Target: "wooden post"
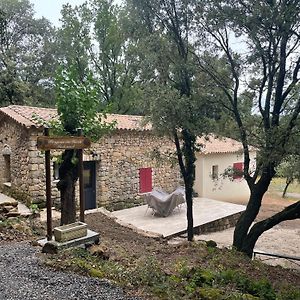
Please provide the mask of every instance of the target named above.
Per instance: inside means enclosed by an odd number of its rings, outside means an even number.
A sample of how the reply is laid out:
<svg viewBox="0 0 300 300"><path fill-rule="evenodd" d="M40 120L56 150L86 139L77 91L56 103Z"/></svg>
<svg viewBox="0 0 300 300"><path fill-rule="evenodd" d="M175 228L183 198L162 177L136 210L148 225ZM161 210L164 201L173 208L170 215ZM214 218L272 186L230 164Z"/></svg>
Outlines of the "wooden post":
<svg viewBox="0 0 300 300"><path fill-rule="evenodd" d="M48 241L52 240L52 209L51 190L51 180L50 161L50 150L46 150L48 151L45 151L45 159L46 179L46 198L47 218L47 239ZM45 128L44 130L44 134L45 136L49 136L49 128Z"/></svg>
<svg viewBox="0 0 300 300"><path fill-rule="evenodd" d="M84 217L85 205L84 192L83 173L83 149L79 149L78 152L79 162L78 169L79 175L78 173L79 179L79 189L80 207L80 221L83 222L84 222L85 216ZM78 129L78 136L82 136L82 129Z"/></svg>

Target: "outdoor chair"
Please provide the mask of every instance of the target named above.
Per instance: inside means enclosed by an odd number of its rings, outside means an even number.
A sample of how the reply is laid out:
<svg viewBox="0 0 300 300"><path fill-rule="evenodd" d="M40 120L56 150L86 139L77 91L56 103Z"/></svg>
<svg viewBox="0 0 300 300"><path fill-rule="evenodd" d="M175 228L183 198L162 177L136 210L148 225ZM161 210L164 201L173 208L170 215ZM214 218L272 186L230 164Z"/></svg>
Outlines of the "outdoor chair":
<svg viewBox="0 0 300 300"><path fill-rule="evenodd" d="M173 211L175 208L184 203L185 203L185 190L183 187L179 187L174 191L170 194L167 193L159 189L155 189L151 192L144 194L144 198L146 203L148 204L148 208L151 208L155 214L156 215L160 216L165 217L169 216Z"/></svg>

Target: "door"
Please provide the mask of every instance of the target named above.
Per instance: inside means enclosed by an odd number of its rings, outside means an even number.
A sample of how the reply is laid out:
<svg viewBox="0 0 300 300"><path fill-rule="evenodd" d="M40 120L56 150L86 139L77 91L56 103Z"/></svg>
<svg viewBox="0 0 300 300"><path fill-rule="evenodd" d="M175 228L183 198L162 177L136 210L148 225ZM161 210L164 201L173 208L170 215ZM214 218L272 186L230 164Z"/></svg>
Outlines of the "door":
<svg viewBox="0 0 300 300"><path fill-rule="evenodd" d="M87 210L96 208L96 173L95 162L93 161L86 161L88 162L83 162L83 179L84 189L85 209Z"/></svg>

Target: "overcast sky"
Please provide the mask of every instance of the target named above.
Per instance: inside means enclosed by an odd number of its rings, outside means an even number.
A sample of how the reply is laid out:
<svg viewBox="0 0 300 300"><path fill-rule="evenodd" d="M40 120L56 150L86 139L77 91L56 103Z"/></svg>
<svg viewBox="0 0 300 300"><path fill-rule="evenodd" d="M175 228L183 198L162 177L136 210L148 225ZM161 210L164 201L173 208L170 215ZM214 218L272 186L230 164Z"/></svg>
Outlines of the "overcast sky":
<svg viewBox="0 0 300 300"><path fill-rule="evenodd" d="M60 13L63 4L70 3L72 6L79 5L85 2L85 0L30 0L31 3L33 3L37 18L43 17L43 16L52 22L54 26L59 26Z"/></svg>

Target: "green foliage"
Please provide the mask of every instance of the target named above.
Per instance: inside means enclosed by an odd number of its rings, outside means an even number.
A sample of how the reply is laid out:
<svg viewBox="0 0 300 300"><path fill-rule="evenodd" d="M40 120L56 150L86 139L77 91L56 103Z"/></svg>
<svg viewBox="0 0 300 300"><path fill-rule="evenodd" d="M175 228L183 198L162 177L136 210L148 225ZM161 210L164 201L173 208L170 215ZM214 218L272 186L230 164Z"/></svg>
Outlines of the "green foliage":
<svg viewBox="0 0 300 300"><path fill-rule="evenodd" d="M143 98L148 100L144 104L145 110L149 115L152 123L154 127L159 133L172 135L175 130L180 130L184 128L188 129L192 132L197 135L207 134L211 131L213 122L211 118L206 113L210 106L209 96L203 91L202 95L198 94L194 96L190 96L180 95L180 91L174 88L158 84L156 84L144 89L144 94ZM211 105L211 109L213 110L213 105Z"/></svg>
<svg viewBox="0 0 300 300"><path fill-rule="evenodd" d="M56 66L55 51L53 46L54 34L54 30L48 20L44 19L35 19L34 14L33 5L27 0L0 0L0 48L1 52L0 71L0 105L15 104L24 104L53 105L54 96L53 91L53 74Z"/></svg>
<svg viewBox="0 0 300 300"><path fill-rule="evenodd" d="M274 300L276 299L276 294L269 281L263 279L255 281L237 271L229 269L221 272L218 276L218 280L224 284L230 284L234 283L241 292L250 294L259 298L259 299Z"/></svg>
<svg viewBox="0 0 300 300"><path fill-rule="evenodd" d="M224 268L218 264L218 268L213 270L209 268L202 268L198 266L189 266L185 260L181 260L176 262L173 267L169 267L167 274L163 269L163 265L157 260L155 256L141 257L137 259L128 259L126 266L117 260L105 260L93 255L82 249L75 249L66 253L72 254L67 261L63 261L59 263L59 267L67 266L71 268L87 274L94 277L110 279L122 286L131 288L134 287L144 291L162 299L202 299L213 300L217 299L246 300L278 300L297 300L299 296L299 289L288 287L282 288L280 292L276 292L273 286L265 279L254 279L248 276L242 270Z"/></svg>
<svg viewBox="0 0 300 300"><path fill-rule="evenodd" d="M282 161L282 162L277 168L277 175L281 177L283 177L292 182L296 179L299 183L300 181L300 156L296 155L291 155L287 157Z"/></svg>
<svg viewBox="0 0 300 300"><path fill-rule="evenodd" d="M38 205L33 203L29 206L31 212L34 214L37 214L39 211L40 210Z"/></svg>
<svg viewBox="0 0 300 300"><path fill-rule="evenodd" d="M300 299L300 290L295 287L287 287L286 289L281 291L278 296L278 299L281 300L298 299Z"/></svg>
<svg viewBox="0 0 300 300"><path fill-rule="evenodd" d="M200 288L197 293L200 299L207 300L219 300L224 299L224 295L223 295L222 291L216 288Z"/></svg>
<svg viewBox="0 0 300 300"><path fill-rule="evenodd" d="M99 95L97 91L97 84L90 73L83 79L81 81L78 75L77 70L73 65L67 69L62 70L57 74L56 83L57 107L59 116L59 120L55 120L51 121L50 125L56 133L62 132L75 135L79 127L83 130L83 135L90 137L94 140L98 140L100 136L112 129L115 124L108 124L105 120L105 115L99 112Z"/></svg>
<svg viewBox="0 0 300 300"><path fill-rule="evenodd" d="M210 248L216 248L217 247L217 243L215 241L211 240L210 240L206 242L206 246Z"/></svg>
<svg viewBox="0 0 300 300"><path fill-rule="evenodd" d="M20 222L18 218L12 218L14 219L10 219L0 220L0 230L4 228L12 228L12 225L17 224Z"/></svg>
<svg viewBox="0 0 300 300"><path fill-rule="evenodd" d="M130 38L128 34L128 25L126 13L119 6L108 0L89 0L85 4L72 8L69 4L64 6L62 12L62 27L58 32L58 46L61 50L60 56L62 61L68 65L72 64L76 69L81 78L87 76L86 70L89 66L98 82L97 89L100 101L103 106L109 105L111 112L126 113L132 113L141 112L135 101L139 93L139 87L135 85L136 81L138 60L136 58L135 53L137 50L135 44L130 42Z"/></svg>

